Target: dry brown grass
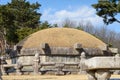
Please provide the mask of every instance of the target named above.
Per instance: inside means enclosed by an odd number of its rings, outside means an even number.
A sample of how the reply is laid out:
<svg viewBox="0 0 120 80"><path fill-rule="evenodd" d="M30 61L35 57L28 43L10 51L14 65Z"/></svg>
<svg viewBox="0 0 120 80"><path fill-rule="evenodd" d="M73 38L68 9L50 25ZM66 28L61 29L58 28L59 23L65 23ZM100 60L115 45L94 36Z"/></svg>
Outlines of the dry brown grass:
<svg viewBox="0 0 120 80"><path fill-rule="evenodd" d="M87 75L69 75L61 76L47 75L41 75L43 76L39 75L35 76L31 75L23 75L21 76L2 76L3 80L87 80ZM120 75L112 75L111 78L120 78Z"/></svg>
<svg viewBox="0 0 120 80"><path fill-rule="evenodd" d="M87 80L87 76L83 75L73 75L59 76L49 75L45 75L39 76L41 75L37 76L25 75L21 76L3 76L3 80Z"/></svg>
<svg viewBox="0 0 120 80"><path fill-rule="evenodd" d="M62 47L72 47L75 43L79 43L82 44L83 47L97 48L106 47L106 44L102 42L102 41L87 33L83 31L75 29L69 28L49 28L51 29L47 29L39 31L29 36L26 40L23 46L24 48L28 48L39 47L41 43L47 43L51 46L54 46L57 47L55 46L59 47L57 46Z"/></svg>

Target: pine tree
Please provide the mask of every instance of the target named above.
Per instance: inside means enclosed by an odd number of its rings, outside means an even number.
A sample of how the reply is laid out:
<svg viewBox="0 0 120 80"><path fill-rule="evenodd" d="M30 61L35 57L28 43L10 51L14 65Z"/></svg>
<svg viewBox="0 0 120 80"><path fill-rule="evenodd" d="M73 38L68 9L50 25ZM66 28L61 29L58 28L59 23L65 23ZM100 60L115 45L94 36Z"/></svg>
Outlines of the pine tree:
<svg viewBox="0 0 120 80"><path fill-rule="evenodd" d="M103 18L104 23L108 25L108 24L112 24L114 22L119 22L120 24L119 18L118 20L118 16L116 19L116 16L119 12L120 14L120 0L99 0L97 4L93 4L92 6L96 9L97 13L96 14L101 17Z"/></svg>
<svg viewBox="0 0 120 80"><path fill-rule="evenodd" d="M7 40L7 42L14 44L18 42L19 41L17 31L19 31L19 29L28 27L29 28L35 29L35 28L39 27L40 22L40 18L41 14L36 11L40 8L41 5L40 4L36 2L37 3L29 4L31 3L25 0L11 0L11 2L4 5L0 5L0 31L2 32L6 32L5 36Z"/></svg>

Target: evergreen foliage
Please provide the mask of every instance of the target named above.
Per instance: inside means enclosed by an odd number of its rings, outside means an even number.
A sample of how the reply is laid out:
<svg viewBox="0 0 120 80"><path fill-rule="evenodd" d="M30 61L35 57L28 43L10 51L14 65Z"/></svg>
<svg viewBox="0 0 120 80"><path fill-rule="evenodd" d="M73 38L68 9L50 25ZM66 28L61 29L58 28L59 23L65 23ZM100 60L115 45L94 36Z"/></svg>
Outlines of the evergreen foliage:
<svg viewBox="0 0 120 80"><path fill-rule="evenodd" d="M12 43L14 44L18 42L21 38L17 37L19 36L18 33L19 31L20 33L22 29L23 31L22 33L25 35L22 36L28 36L26 35L25 34L28 34L28 32L32 33L30 32L32 31L28 31L27 33L26 32L28 29L31 30L36 28L39 27L40 22L40 18L41 14L37 12L37 11L41 5L40 4L36 2L37 3L30 4L28 1L24 0L11 0L11 2L4 5L0 5L0 28L1 32L5 32L5 37L6 35L7 42ZM26 27L28 27L27 30L26 29L25 31Z"/></svg>
<svg viewBox="0 0 120 80"><path fill-rule="evenodd" d="M97 13L96 14L101 17L103 18L104 23L108 25L108 24L112 24L114 22L119 22L120 23L119 19L117 18L119 17L116 17L119 12L120 14L120 0L99 0L97 4L93 4L92 6L96 9Z"/></svg>

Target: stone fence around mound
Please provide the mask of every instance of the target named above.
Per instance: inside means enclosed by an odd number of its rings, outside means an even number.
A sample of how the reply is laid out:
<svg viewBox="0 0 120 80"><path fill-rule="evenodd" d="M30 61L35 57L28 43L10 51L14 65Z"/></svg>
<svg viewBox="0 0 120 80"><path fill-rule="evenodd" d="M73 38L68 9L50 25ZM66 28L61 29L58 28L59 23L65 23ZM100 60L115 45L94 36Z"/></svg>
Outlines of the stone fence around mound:
<svg viewBox="0 0 120 80"><path fill-rule="evenodd" d="M113 50L112 49L109 53L109 50L103 51L99 49L89 48L81 48L83 47L79 44L75 44L73 48L66 47L49 47L48 45L44 44L42 44L41 47L41 49L22 49L20 53L14 57L11 58L15 59L13 58L18 58L17 61L17 63L13 64L7 64L5 59L3 58L0 59L1 61L1 67L0 71L2 75L16 74L17 75L33 74L36 75L48 73L58 75L72 74L73 73L81 74L85 73L84 74L88 73L90 77L93 77L89 80L95 79L93 75L92 76L93 72L95 76L95 73L99 75L99 73L103 73L105 72L103 70L103 72L99 71L98 72L94 72L94 71L99 70L98 69L98 67L103 66L100 68L101 69L106 71L104 75L109 74L106 70L109 68L105 68L102 63L102 62L98 64L97 65L97 61L96 63L93 62L97 60L99 62L105 60L104 61L109 61L106 63L108 65L107 63L109 62L109 63L116 63L116 66L118 62L119 63L120 60L117 60L118 59L117 56L110 56ZM97 68L95 70L89 70L91 69L91 65L97 66ZM110 68L112 69L116 69L116 67L115 68L114 65ZM117 52L116 48L113 53L117 54ZM99 56L100 58L97 59L96 57L94 59L94 56ZM106 55L107 57L105 59L102 57ZM118 64L118 67L117 69L120 69ZM112 60L112 62L110 62L110 60ZM85 60L86 62L86 63L84 62ZM90 57L92 56L93 58ZM106 54L107 52L107 56ZM115 61L119 61L117 62ZM103 80L105 80L104 78ZM86 67L87 66L89 67Z"/></svg>
<svg viewBox="0 0 120 80"><path fill-rule="evenodd" d="M56 75L64 75L66 74L64 68L66 65L69 66L77 66L79 68L78 73L87 73L88 75L88 80L106 80L110 78L111 74L110 70L119 70L120 68L120 58L119 56L109 57L95 57L88 59L87 60L84 52L82 52L81 55L81 61L78 63L66 63L64 62L60 63L50 62L52 63L48 62L40 63L39 53L36 53L34 57L33 63L31 64L24 64L24 65L20 63L14 64L3 64L1 65L1 69L2 75L7 75L9 74L8 69L10 68L14 68L15 70L15 74L17 75L21 75L26 73L23 71L22 70L23 67L27 66L31 66L33 68L33 72L32 70L31 74L38 75L45 73L41 70L43 68L41 67L48 66L54 66L54 68L53 73L54 71ZM1 59L1 63L5 62L4 61L4 59ZM67 72L68 74L72 71L68 70L70 72Z"/></svg>
<svg viewBox="0 0 120 80"><path fill-rule="evenodd" d="M74 72L80 73L81 69L80 71L80 63L78 62L79 63L69 62L40 62L39 53L36 53L33 60L33 63L22 64L19 62L18 62L15 64L3 64L1 65L1 69L2 75L8 75L12 73L19 75L25 74L27 73L32 74L36 74L34 75L39 74L43 74L47 72L50 73L48 72L52 72L56 75L60 75L71 74L71 72L75 73ZM1 60L2 63L6 63L5 62L4 58L3 60ZM64 68L67 66L72 68L70 69ZM77 68L75 72L75 69L71 69L73 68L75 68L73 67ZM48 68L43 68L46 67ZM52 70L51 68L52 66Z"/></svg>

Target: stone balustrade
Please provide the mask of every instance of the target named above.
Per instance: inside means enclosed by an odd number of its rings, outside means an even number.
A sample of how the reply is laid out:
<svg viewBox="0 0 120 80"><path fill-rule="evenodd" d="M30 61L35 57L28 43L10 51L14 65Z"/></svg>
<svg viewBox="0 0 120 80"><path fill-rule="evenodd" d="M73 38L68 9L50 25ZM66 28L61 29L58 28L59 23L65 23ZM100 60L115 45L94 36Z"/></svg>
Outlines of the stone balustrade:
<svg viewBox="0 0 120 80"><path fill-rule="evenodd" d="M39 53L36 53L34 57L33 62L32 64L22 64L21 62L17 62L17 64L3 64L1 65L2 75L6 75L10 73L7 72L8 69L13 68L14 68L17 75L21 75L25 73L23 71L22 73L22 68L27 66L31 66L33 69L33 74L38 75L38 74L42 74L42 71L40 71L41 68L46 66L50 66L54 67L55 73L57 75L64 75L64 73L65 75L64 70L67 70L63 68L66 66L75 66L79 67L79 63L69 62L62 62L64 63L59 62L55 63L57 62L42 62L40 61L40 57ZM70 72L69 69L68 72Z"/></svg>

